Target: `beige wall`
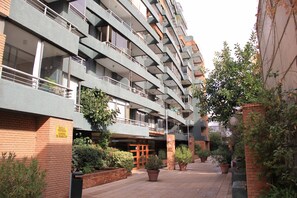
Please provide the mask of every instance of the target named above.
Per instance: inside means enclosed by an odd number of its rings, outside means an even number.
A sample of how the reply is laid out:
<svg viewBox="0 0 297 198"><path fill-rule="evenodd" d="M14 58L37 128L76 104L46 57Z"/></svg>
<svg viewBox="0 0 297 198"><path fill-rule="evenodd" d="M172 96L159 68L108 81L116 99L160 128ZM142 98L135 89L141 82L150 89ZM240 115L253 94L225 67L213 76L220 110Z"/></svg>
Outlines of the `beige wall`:
<svg viewBox="0 0 297 198"><path fill-rule="evenodd" d="M259 5L257 26L257 30L259 41L260 50L263 67L263 75L265 82L266 86L270 88L276 86L280 81L283 85L283 89L288 90L297 89L297 57L296 59L297 51L297 31L296 26L297 20L296 11L294 13L291 7L285 7L282 5L276 5L275 7L271 7L271 4L265 4L271 1L259 0ZM278 73L277 78L269 77L269 75L274 73Z"/></svg>

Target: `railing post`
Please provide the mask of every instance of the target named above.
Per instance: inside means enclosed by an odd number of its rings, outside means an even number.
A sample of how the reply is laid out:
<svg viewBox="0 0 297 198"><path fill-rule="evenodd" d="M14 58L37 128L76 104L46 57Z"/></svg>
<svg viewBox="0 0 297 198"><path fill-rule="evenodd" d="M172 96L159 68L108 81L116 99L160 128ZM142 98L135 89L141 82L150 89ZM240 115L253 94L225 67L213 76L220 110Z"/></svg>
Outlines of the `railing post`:
<svg viewBox="0 0 297 198"><path fill-rule="evenodd" d="M47 13L47 7L45 7L44 10L44 15L48 14Z"/></svg>

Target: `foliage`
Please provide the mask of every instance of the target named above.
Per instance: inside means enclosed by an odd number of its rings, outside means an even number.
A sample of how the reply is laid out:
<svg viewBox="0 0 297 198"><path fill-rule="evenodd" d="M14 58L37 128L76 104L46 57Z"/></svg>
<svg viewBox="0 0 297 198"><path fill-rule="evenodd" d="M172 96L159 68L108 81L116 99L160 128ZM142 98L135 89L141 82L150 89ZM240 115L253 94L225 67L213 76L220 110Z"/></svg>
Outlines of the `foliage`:
<svg viewBox="0 0 297 198"><path fill-rule="evenodd" d="M246 128L245 139L250 148L256 153L256 162L263 167L263 174L271 184L280 187L288 187L297 188L297 176L295 171L294 173L294 154L296 153L297 127L297 93L285 93L281 91L281 86L278 87L267 92L265 97L266 103L262 104L266 111L265 115L253 114L251 117L251 124Z"/></svg>
<svg viewBox="0 0 297 198"><path fill-rule="evenodd" d="M109 153L110 161L110 167L124 168L129 172L133 169L134 165L133 163L134 159L132 153L125 151L114 150Z"/></svg>
<svg viewBox="0 0 297 198"><path fill-rule="evenodd" d="M145 167L148 170L159 170L162 166L163 164L161 159L159 159L157 155L152 155L150 156L149 156L146 162Z"/></svg>
<svg viewBox="0 0 297 198"><path fill-rule="evenodd" d="M190 149L185 145L181 145L177 147L175 151L175 159L178 163L182 163L187 164L191 162L192 160L192 155Z"/></svg>
<svg viewBox="0 0 297 198"><path fill-rule="evenodd" d="M166 152L164 149L160 149L158 152L158 157L162 160L163 160L167 159Z"/></svg>
<svg viewBox="0 0 297 198"><path fill-rule="evenodd" d="M73 166L76 170L81 171L84 173L89 173L93 172L97 169L101 169L102 168L104 164L103 159L104 155L104 151L98 146L86 145L74 145L73 148L72 160Z"/></svg>
<svg viewBox="0 0 297 198"><path fill-rule="evenodd" d="M73 145L82 145L80 146L86 145L84 146L88 145L91 145L92 144L92 140L88 137L77 137L79 138L75 138L73 141Z"/></svg>
<svg viewBox="0 0 297 198"><path fill-rule="evenodd" d="M197 153L200 158L206 158L210 156L210 151L206 150L199 150L201 151L197 151L199 152Z"/></svg>
<svg viewBox="0 0 297 198"><path fill-rule="evenodd" d="M107 130L103 131L97 132L99 137L98 136L98 140L97 142L100 147L104 149L106 149L108 146L110 142L110 139L111 135L110 131Z"/></svg>
<svg viewBox="0 0 297 198"><path fill-rule="evenodd" d="M271 186L271 187L268 193L260 197L263 198L293 198L297 197L297 189L295 189L288 187L284 187L286 188L281 187Z"/></svg>
<svg viewBox="0 0 297 198"><path fill-rule="evenodd" d="M220 145L218 149L211 152L211 156L212 156L214 162L216 162L220 164L229 164L231 161L231 157L232 155L229 148L228 149L228 145Z"/></svg>
<svg viewBox="0 0 297 198"><path fill-rule="evenodd" d="M198 106L202 115L208 114L212 114L212 119L227 125L228 122L231 115L235 113L235 108L246 102L254 102L257 97L263 88L260 71L260 64L258 63L257 52L256 34L254 32L250 39L242 49L237 43L234 48L234 56L233 58L231 50L225 41L221 53L217 52L214 61L215 68L206 80L205 86L201 85L198 87L194 88L194 95L199 101Z"/></svg>
<svg viewBox="0 0 297 198"><path fill-rule="evenodd" d="M211 132L209 133L210 145L210 150L212 151L218 149L221 144L222 144L222 140L221 136L219 132Z"/></svg>
<svg viewBox="0 0 297 198"><path fill-rule="evenodd" d="M199 144L195 144L194 147L194 151L195 155L198 155L198 152L202 149L200 145Z"/></svg>
<svg viewBox="0 0 297 198"><path fill-rule="evenodd" d="M15 159L16 155L10 152L9 154L5 153L2 153L2 157L0 161L0 197L6 198L7 197L42 197L42 192L46 185L45 178L45 171L41 171L39 167L37 159L32 159L29 163L25 157L21 162Z"/></svg>
<svg viewBox="0 0 297 198"><path fill-rule="evenodd" d="M112 124L115 123L114 119L115 119L118 113L118 111L112 110L110 110L108 106L108 102L110 101L110 97L106 95L103 91L96 88L95 89L83 88L81 94L81 105L83 106L82 111L86 119L88 119L94 128L100 131L105 131L107 126Z"/></svg>

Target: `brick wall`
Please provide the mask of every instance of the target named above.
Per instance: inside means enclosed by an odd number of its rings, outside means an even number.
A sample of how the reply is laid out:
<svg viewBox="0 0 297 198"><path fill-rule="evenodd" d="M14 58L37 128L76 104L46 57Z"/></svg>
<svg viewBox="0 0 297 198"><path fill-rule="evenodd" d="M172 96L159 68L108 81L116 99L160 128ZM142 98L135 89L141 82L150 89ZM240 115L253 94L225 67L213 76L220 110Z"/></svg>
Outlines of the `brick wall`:
<svg viewBox="0 0 297 198"><path fill-rule="evenodd" d="M67 197L68 195L70 186L69 185L70 181L69 181L71 170L72 148L72 121L63 120L55 118L50 117L40 117L38 120L38 126L36 140L36 148L37 158L40 163L41 167L46 170L47 174L46 176L47 186L46 190L44 193L44 197ZM68 134L67 138L56 138L56 129L60 126L68 129Z"/></svg>
<svg viewBox="0 0 297 198"><path fill-rule="evenodd" d="M6 39L6 35L5 35L1 33L0 34L0 66L2 65L3 56L4 52L4 48ZM1 71L2 67L0 67L0 71L0 75L1 75Z"/></svg>
<svg viewBox="0 0 297 198"><path fill-rule="evenodd" d="M194 136L190 135L192 136L189 137L188 146L192 154L192 160L194 163L195 157L195 152L194 154L195 148L195 143Z"/></svg>
<svg viewBox="0 0 297 198"><path fill-rule="evenodd" d="M0 110L0 152L14 151L18 158L35 156L38 160L42 170L46 170L46 181L47 185L43 197L68 197L70 185L71 162L72 156L72 136L73 130L71 121L48 117L16 112ZM65 138L56 138L56 129L60 126L68 129L68 136Z"/></svg>
<svg viewBox="0 0 297 198"><path fill-rule="evenodd" d="M31 115L15 113L7 111L0 111L0 152L10 152L8 151L15 152L18 158L29 157L34 156L35 152L36 125L36 118Z"/></svg>
<svg viewBox="0 0 297 198"><path fill-rule="evenodd" d="M260 196L261 192L267 188L266 182L265 178L261 177L259 177L262 171L260 166L256 165L256 159L254 153L250 150L248 146L246 144L245 149L246 170L247 183L247 187L248 197L251 198L256 198ZM243 122L245 126L249 126L248 125L250 121L250 117L251 113L260 113L258 114L262 115L266 114L264 109L261 105L255 104L248 104L244 106L243 107Z"/></svg>
<svg viewBox="0 0 297 198"><path fill-rule="evenodd" d="M127 177L127 170L123 168L119 168L119 169L112 170L102 171L96 173L86 174L82 176L83 180L83 189L88 188L95 186L104 184L123 179L126 179Z"/></svg>
<svg viewBox="0 0 297 198"><path fill-rule="evenodd" d="M3 16L9 16L9 15L11 0L0 0L0 15Z"/></svg>
<svg viewBox="0 0 297 198"><path fill-rule="evenodd" d="M167 146L167 166L168 170L174 170L175 168L175 135L171 134L167 134L166 136Z"/></svg>

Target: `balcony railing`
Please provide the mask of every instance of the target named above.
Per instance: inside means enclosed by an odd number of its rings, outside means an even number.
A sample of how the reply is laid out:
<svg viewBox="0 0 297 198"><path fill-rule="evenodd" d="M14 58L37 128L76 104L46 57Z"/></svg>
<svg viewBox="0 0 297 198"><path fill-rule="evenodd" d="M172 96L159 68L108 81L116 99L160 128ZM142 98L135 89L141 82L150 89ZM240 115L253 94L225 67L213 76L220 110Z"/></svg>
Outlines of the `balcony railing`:
<svg viewBox="0 0 297 198"><path fill-rule="evenodd" d="M141 121L135 120L124 118L116 118L116 122L119 123L128 124L138 126L144 127L148 127L148 123L147 122L143 122Z"/></svg>
<svg viewBox="0 0 297 198"><path fill-rule="evenodd" d="M109 9L106 11L113 17L121 23L131 32L140 40L138 41L144 42L142 43L146 44L145 40L134 30L133 30L131 26L122 19L117 15Z"/></svg>
<svg viewBox="0 0 297 198"><path fill-rule="evenodd" d="M23 0L26 2L30 5L38 10L45 15L52 19L65 28L75 34L79 36L83 36L82 35L76 26L75 26L70 22L66 19L50 8L40 1L38 0Z"/></svg>
<svg viewBox="0 0 297 198"><path fill-rule="evenodd" d="M71 56L71 59L76 62L82 65L86 66L86 62L85 59L82 58L78 56Z"/></svg>
<svg viewBox="0 0 297 198"><path fill-rule="evenodd" d="M69 5L69 9L73 11L74 13L85 21L86 21L86 17L84 13L80 12L77 8L70 3Z"/></svg>
<svg viewBox="0 0 297 198"><path fill-rule="evenodd" d="M3 65L2 66L2 74L0 78L4 79L20 84L31 87L35 89L36 89L52 93L66 98L70 98L71 96L71 92L72 90L68 88L58 84L32 75L10 67Z"/></svg>
<svg viewBox="0 0 297 198"><path fill-rule="evenodd" d="M122 83L111 78L107 76L102 76L98 78L100 79L107 82L120 87L134 93L146 98L149 96L144 92L142 91L132 87L128 85Z"/></svg>
<svg viewBox="0 0 297 198"><path fill-rule="evenodd" d="M109 42L105 41L104 43L106 43L106 45L112 48L120 53L124 55L129 59L140 66L141 67L147 71L147 68L136 60L136 59L131 56L123 50L113 44Z"/></svg>

